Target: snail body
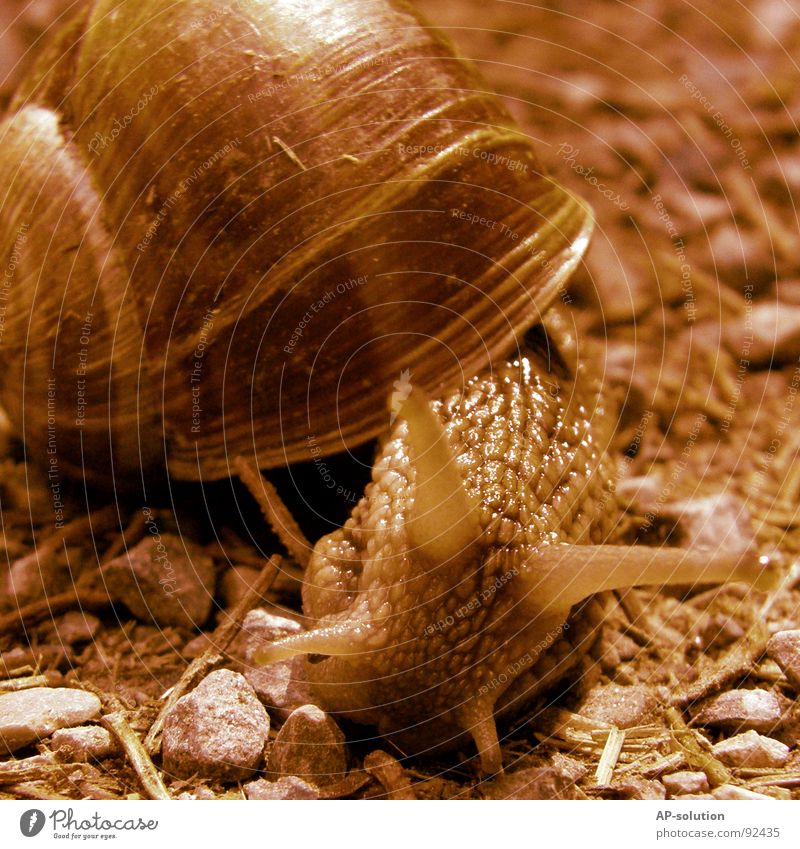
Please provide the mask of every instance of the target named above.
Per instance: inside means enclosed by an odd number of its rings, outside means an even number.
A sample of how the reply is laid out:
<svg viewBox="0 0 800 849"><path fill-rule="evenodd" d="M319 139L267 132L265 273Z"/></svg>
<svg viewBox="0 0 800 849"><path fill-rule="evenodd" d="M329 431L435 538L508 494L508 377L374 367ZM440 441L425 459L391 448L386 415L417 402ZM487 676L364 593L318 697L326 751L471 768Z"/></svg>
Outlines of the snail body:
<svg viewBox="0 0 800 849"><path fill-rule="evenodd" d="M641 584L679 584L740 580L766 587L774 579L752 551L708 551L612 545L619 515L614 496L614 468L606 448L616 423L590 362L580 362L567 339L560 349L553 345L487 371L432 402L411 390L374 464L372 481L344 528L318 541L303 583L304 613L317 623L314 629L262 647L255 660L265 663L307 652L306 672L322 705L349 718L375 725L407 752L425 751L470 733L477 746L485 773L503 768L494 715L510 704L520 705L570 667L592 644L592 628L577 621L569 641L562 641L574 610L594 594ZM561 642L562 655L551 652Z"/></svg>
<svg viewBox="0 0 800 849"><path fill-rule="evenodd" d="M0 402L35 459L114 487L126 487L155 465L184 480L228 477L235 455L248 455L261 469L309 458L309 437L317 452L328 453L366 441L385 426L381 406L374 401L408 368L419 386L431 392L511 351L515 339L545 311L585 249L592 220L586 207L542 173L531 145L471 67L403 2L350 0L240 0L226 7L213 0L88 0L58 33L12 101L11 113L0 126L0 181L7 190L0 208L0 251L15 262L13 278L6 287L0 354Z"/></svg>

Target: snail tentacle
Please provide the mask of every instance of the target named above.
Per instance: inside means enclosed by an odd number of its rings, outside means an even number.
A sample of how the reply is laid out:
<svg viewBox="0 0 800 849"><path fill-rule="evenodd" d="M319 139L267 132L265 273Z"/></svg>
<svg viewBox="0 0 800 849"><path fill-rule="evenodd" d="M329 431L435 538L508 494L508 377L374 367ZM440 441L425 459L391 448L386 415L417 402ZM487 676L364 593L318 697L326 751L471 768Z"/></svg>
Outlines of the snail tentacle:
<svg viewBox="0 0 800 849"><path fill-rule="evenodd" d="M531 611L568 611L574 605L598 592L623 589L644 585L664 586L741 581L760 589L772 589L778 572L767 558L760 557L754 549L730 550L659 548L638 546L553 544L531 552L527 558L520 558L519 579L514 585L515 592L521 593L525 607Z"/></svg>
<svg viewBox="0 0 800 849"><path fill-rule="evenodd" d="M254 652L253 661L260 665L267 665L299 655L345 656L356 655L367 650L367 636L372 626L358 620L347 620L327 627L292 635L260 647Z"/></svg>
<svg viewBox="0 0 800 849"><path fill-rule="evenodd" d="M438 566L446 564L459 577L464 565L475 558L475 548L482 533L478 504L467 492L462 475L455 461L442 424L432 411L429 401L419 389L413 389L401 409L400 414L407 424L407 440L410 462L414 470L413 503L406 521L407 532L411 550L422 555L429 562Z"/></svg>

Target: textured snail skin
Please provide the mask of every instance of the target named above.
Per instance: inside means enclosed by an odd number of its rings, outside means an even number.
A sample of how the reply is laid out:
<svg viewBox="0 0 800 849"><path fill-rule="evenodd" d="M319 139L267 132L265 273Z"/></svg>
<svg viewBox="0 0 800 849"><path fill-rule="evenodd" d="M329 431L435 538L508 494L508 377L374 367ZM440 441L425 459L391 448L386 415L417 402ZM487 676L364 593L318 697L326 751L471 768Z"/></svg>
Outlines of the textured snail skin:
<svg viewBox="0 0 800 849"><path fill-rule="evenodd" d="M246 455L263 468L309 459L309 437L317 451L329 452L363 442L385 427L380 400L405 368L413 370L417 385L432 392L514 349L515 339L541 316L584 251L592 222L587 208L542 173L531 144L473 69L405 3L389 0L87 0L55 36L12 101L11 114L0 126L0 255L19 260L6 296L0 352L0 401L35 459L46 464L52 447L60 467L117 487L127 487L144 470L160 465L180 479L228 477L236 455Z"/></svg>
<svg viewBox="0 0 800 849"><path fill-rule="evenodd" d="M561 361L536 352L483 374L431 404L412 392L374 465L372 482L343 529L320 540L314 551L303 590L304 612L318 623L316 630L263 647L258 660L268 662L300 652L311 653L306 670L323 705L353 719L374 724L407 752L418 752L471 733L479 749L483 770L490 774L502 768L494 715L506 702L520 703L568 668L592 643L592 622L574 616L568 642L561 640L571 610L595 593L635 585L739 579L764 583L765 578L753 552L711 552L610 545L619 516L613 493L613 469L605 446L616 422L587 363L570 369Z"/></svg>

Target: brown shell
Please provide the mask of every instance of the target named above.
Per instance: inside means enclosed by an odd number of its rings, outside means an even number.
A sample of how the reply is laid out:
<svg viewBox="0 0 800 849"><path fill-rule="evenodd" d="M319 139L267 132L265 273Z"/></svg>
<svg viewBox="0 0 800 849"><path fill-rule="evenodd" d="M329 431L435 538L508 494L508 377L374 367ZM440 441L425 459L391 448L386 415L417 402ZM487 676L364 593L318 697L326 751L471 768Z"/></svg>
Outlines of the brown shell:
<svg viewBox="0 0 800 849"><path fill-rule="evenodd" d="M121 484L138 469L165 462L172 476L187 479L227 477L235 454L248 454L264 468L357 444L389 426L385 400L405 369L415 386L461 385L489 360L510 350L521 331L535 322L577 262L588 238L591 217L582 205L542 173L532 147L470 65L403 3L354 0L240 0L227 6L215 0L94 0L60 31L15 99L12 116L0 126L0 250L11 277L0 290L0 400L36 459L82 470L95 478Z"/></svg>

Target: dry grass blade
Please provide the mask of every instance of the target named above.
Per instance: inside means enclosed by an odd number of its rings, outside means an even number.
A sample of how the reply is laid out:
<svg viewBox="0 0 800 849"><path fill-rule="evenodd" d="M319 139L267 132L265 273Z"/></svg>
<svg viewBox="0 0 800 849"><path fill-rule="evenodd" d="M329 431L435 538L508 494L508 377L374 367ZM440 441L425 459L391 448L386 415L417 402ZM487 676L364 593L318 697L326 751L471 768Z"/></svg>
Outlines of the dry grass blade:
<svg viewBox="0 0 800 849"><path fill-rule="evenodd" d="M678 710L674 708L668 708L664 714L673 732L673 746L683 754L689 765L706 773L712 787L733 783L732 773L708 751L704 750L695 731L687 726Z"/></svg>
<svg viewBox="0 0 800 849"><path fill-rule="evenodd" d="M0 785L8 785L31 781L44 781L51 778L54 770L61 771L61 767L50 756L35 756L22 760L14 760L0 763Z"/></svg>
<svg viewBox="0 0 800 849"><path fill-rule="evenodd" d="M141 741L130 726L122 712L114 712L101 717L101 724L106 728L116 737L138 777L147 797L154 800L169 800L171 797L148 753Z"/></svg>
<svg viewBox="0 0 800 849"><path fill-rule="evenodd" d="M111 601L106 593L95 590L82 589L74 588L63 593L28 604L11 613L0 616L0 635L13 632L25 627L33 625L75 608L91 610L103 610L111 605Z"/></svg>
<svg viewBox="0 0 800 849"><path fill-rule="evenodd" d="M595 773L595 778L596 784L602 786L611 784L614 769L619 759L625 739L625 731L615 727L608 734L602 754Z"/></svg>
<svg viewBox="0 0 800 849"><path fill-rule="evenodd" d="M0 681L0 694L5 693L40 687L45 687L49 684L47 676L42 675L36 675L17 678L13 678Z"/></svg>
<svg viewBox="0 0 800 849"><path fill-rule="evenodd" d="M313 547L307 539L292 515L283 502L274 486L263 476L256 465L240 456L235 459L235 465L239 478L260 506L262 514L276 535L292 557L304 568L308 565Z"/></svg>

